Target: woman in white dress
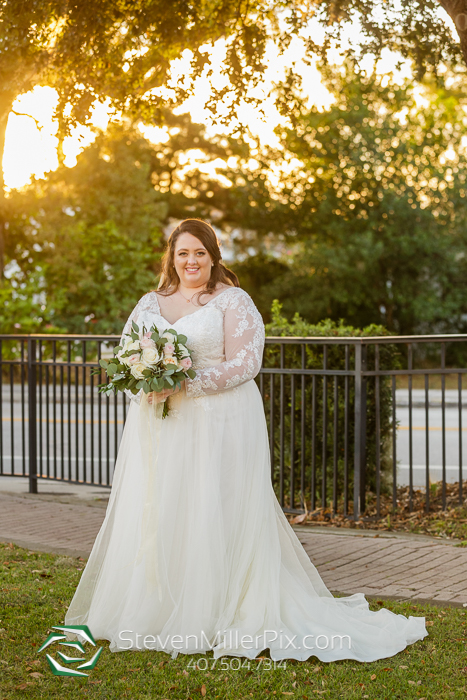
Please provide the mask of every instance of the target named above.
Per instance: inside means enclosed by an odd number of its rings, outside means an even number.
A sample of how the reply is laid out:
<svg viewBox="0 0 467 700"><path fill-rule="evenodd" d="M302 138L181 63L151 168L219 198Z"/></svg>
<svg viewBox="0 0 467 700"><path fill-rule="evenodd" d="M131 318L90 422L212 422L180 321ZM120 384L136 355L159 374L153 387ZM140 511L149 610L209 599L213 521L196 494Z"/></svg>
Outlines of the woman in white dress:
<svg viewBox="0 0 467 700"><path fill-rule="evenodd" d="M210 225L191 218L181 223L169 237L159 289L142 296L124 327L126 333L132 321L149 329L154 323L160 332L171 328L187 336L187 345L192 351L196 378L186 380L180 391L133 395L118 455L107 512L65 619L66 625L88 625L95 638L110 640L110 651L159 649L173 655L213 651L214 658L229 655L253 658L267 648L273 661L288 658L305 660L313 655L326 662L344 658L367 662L391 656L427 635L424 618L398 616L385 609L373 613L362 594L335 599L323 582L282 511L271 485L268 435L261 396L254 379L260 370L264 343L264 323L250 296L238 286L237 277L222 264L218 241ZM161 420L161 402L169 396L169 416Z"/></svg>

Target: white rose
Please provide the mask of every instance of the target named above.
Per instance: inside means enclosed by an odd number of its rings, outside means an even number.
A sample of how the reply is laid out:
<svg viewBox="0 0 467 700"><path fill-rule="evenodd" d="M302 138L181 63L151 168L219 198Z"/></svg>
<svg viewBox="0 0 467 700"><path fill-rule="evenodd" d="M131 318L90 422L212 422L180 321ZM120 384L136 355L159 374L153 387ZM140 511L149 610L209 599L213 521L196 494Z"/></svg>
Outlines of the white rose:
<svg viewBox="0 0 467 700"><path fill-rule="evenodd" d="M141 360L145 365L150 366L155 364L159 361L160 357L158 350L154 348L149 347L144 349L141 356Z"/></svg>
<svg viewBox="0 0 467 700"><path fill-rule="evenodd" d="M118 353L117 356L118 359L120 363L125 365L128 366L130 365L129 361L129 357L122 357L122 352Z"/></svg>
<svg viewBox="0 0 467 700"><path fill-rule="evenodd" d="M181 344L179 344L179 351L182 358L185 357L189 357L189 352L185 346Z"/></svg>
<svg viewBox="0 0 467 700"><path fill-rule="evenodd" d="M163 338L167 339L168 342L174 344L176 339L174 335L168 332L164 332L162 336Z"/></svg>
<svg viewBox="0 0 467 700"><path fill-rule="evenodd" d="M134 378L139 379L143 379L144 377L143 373L147 368L147 366L141 362L137 363L132 366L130 371Z"/></svg>
<svg viewBox="0 0 467 700"><path fill-rule="evenodd" d="M129 341L125 343L124 348L124 352L133 351L140 351L141 347L139 341L132 341L130 338Z"/></svg>

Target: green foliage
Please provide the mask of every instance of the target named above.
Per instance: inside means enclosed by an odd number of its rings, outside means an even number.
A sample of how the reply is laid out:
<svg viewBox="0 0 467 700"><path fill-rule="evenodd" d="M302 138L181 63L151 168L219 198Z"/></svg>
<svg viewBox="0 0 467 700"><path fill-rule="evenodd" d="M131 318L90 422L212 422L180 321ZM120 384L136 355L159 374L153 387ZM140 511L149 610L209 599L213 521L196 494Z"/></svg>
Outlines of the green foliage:
<svg viewBox="0 0 467 700"><path fill-rule="evenodd" d="M288 268L286 264L280 260L264 253L260 251L259 253L247 257L230 265L231 269L237 274L242 288L250 294L254 299L256 305L265 321L268 322L271 320L271 309L274 310L274 292L272 289L277 279L281 277L288 272Z"/></svg>
<svg viewBox="0 0 467 700"><path fill-rule="evenodd" d="M273 381L269 376L265 378L266 415L274 442L274 459L273 480L278 497L282 505L300 507L303 497L308 508L328 507L334 503L348 511L353 496L354 448L354 414L355 404L354 379L334 376L310 376L303 380L286 375L282 379L276 375ZM349 344L347 354L345 345L330 345L308 344L304 347L298 343L283 345L282 364L280 346L267 344L265 349L264 368L275 368L279 367L314 370L354 370L354 346ZM296 313L291 322L282 313L282 305L275 299L272 308L272 321L266 325L266 336L307 338L334 337L368 337L390 335L385 327L373 325L359 329L326 319L315 325L307 322ZM392 396L388 380L380 378L379 383L380 421L379 445L380 450L381 491L388 490L391 476ZM367 491L374 492L376 488L376 400L377 390L374 378L366 380L366 438L365 473ZM380 368L397 368L399 364L398 349L392 345L382 345L379 349ZM374 346L369 346L366 361L369 368L374 367L375 353ZM281 429L281 387L285 397ZM273 401L274 425L270 425L271 401ZM295 502L288 503L288 495L292 490ZM300 497L303 464L304 489ZM280 472L281 461L284 465L284 474L281 481ZM291 466L291 447L294 443L294 458ZM337 414L337 442L335 436L336 410ZM305 405L305 417L301 412ZM345 430L347 408L347 432Z"/></svg>
<svg viewBox="0 0 467 700"><path fill-rule="evenodd" d="M167 102L167 95L158 89L169 81L172 60L181 58L187 49L192 51L191 70L194 79L212 68L204 46L222 38L226 39L226 55L222 66L229 86L211 84L212 96L207 106L218 115L218 104L228 91L234 94L230 101L235 109L240 99L257 103L258 99L249 88L256 84L266 69L265 52L268 41L274 41L282 52L289 44L293 36L301 33L313 17L324 32L324 40L319 46L311 38L304 42L308 56L315 52L324 56L333 39L339 46L341 32L348 30L349 19L360 21L360 32L354 34L351 47L346 50L356 56L372 53L379 57L383 48L394 50L413 60L418 74L423 74L428 66L435 72L440 65L459 61L461 52L453 37L445 15L439 13L439 3L434 0L412 2L391 0L383 4L376 0L309 3L287 0L279 5L259 0L238 3L231 0L216 0L207 5L196 3L140 1L137 6L130 0L94 2L83 0L78 4L57 1L24 3L20 0L10 0L3 5L0 38L3 47L0 76L3 89L0 109L7 109L16 96L40 84L52 85L59 93L58 117L62 125L86 123L94 100L109 99L115 109L141 113L147 117L161 116ZM180 104L193 89L193 80L172 81L169 98L173 105ZM456 3L442 3L454 19L460 11Z"/></svg>
<svg viewBox="0 0 467 700"><path fill-rule="evenodd" d="M31 89L37 84L48 84L59 92L57 115L63 128L88 121L93 102L108 100L115 109L142 114L149 118L161 118L167 104L177 105L185 100L193 86L189 79L174 81L168 96L158 89L170 79L172 61L181 58L186 50L192 50L191 70L193 78L202 74L210 60L204 46L222 38L229 39L224 67L237 102L241 96L248 100L247 87L265 70L262 62L266 39L273 36L280 42L285 40L285 30L281 31L273 19L278 17L276 6L265 7L261 2L240 3L229 0L215 1L206 6L195 2L189 5L178 0L156 3L151 0L143 0L136 5L130 0L94 2L83 0L78 4L56 0L24 3L20 0L9 0L3 5L0 38L3 48L0 72L4 104L0 104L0 109L8 109L16 96ZM286 32L298 31L300 21L291 17ZM209 106L216 112L214 99Z"/></svg>
<svg viewBox="0 0 467 700"><path fill-rule="evenodd" d="M43 307L39 300L33 300L37 290L32 284L26 283L20 287L12 285L10 281L4 281L0 286L0 334L16 334L44 332L44 327L47 323Z"/></svg>
<svg viewBox="0 0 467 700"><path fill-rule="evenodd" d="M260 164L252 174L228 172L235 185L230 197L238 199L238 222L245 232L245 245L262 251L265 239L273 237L286 269L265 284L259 281L254 292L280 298L288 315L297 311L312 324L325 317L345 320L346 324L362 327L378 322L400 334L466 331L467 305L463 281L467 272L466 245L467 163L465 149L467 99L462 86L446 87L425 86L424 104L416 103L412 84L397 85L391 76L367 74L348 64L323 71L324 81L334 100L324 111L299 104L288 115L292 126L278 129L283 147L255 156ZM267 174L274 166L282 174L277 185L268 184Z"/></svg>
<svg viewBox="0 0 467 700"><path fill-rule="evenodd" d="M161 227L167 208L151 183L151 162L154 151L141 135L121 126L101 135L80 155L74 168L61 167L43 180L35 180L30 187L11 196L11 206L16 215L10 224L18 244L10 253L19 269L14 275L21 285L33 276L37 280L43 295L47 314L56 327L68 332L118 333L138 298L155 286L158 264L163 246Z"/></svg>

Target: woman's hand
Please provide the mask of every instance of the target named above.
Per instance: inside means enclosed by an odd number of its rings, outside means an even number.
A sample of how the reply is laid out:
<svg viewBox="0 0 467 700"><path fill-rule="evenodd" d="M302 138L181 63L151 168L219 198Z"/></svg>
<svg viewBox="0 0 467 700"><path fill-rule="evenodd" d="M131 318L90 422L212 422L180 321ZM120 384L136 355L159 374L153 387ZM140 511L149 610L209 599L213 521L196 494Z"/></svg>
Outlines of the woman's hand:
<svg viewBox="0 0 467 700"><path fill-rule="evenodd" d="M184 380L181 384L181 386L174 389L165 389L160 392L151 392L147 395L148 397L148 402L151 406L154 403L159 403L163 402L170 396L179 392L184 386Z"/></svg>

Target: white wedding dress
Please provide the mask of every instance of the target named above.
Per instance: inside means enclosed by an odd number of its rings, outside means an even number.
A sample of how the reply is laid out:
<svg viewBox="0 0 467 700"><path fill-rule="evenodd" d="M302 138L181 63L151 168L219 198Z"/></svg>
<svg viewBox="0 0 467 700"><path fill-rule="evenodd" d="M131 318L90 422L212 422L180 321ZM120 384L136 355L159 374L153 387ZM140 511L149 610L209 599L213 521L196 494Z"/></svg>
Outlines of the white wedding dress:
<svg viewBox="0 0 467 700"><path fill-rule="evenodd" d="M173 654L213 651L215 658L227 655L254 658L267 647L273 660L288 658L304 660L313 655L326 662L346 658L365 662L392 656L426 635L425 618L397 615L385 609L372 613L362 593L339 599L330 594L285 517L272 489L267 429L261 396L254 380L261 366L265 329L260 315L248 294L239 288L227 288L194 312L170 324L162 316L155 291L142 296L123 330L128 331L132 320L163 331L171 327L187 336L193 356L196 379L186 381L186 389L170 397L170 415L162 420L145 395L132 398L117 460L106 516L64 621L68 625L88 625L95 638L110 640L110 651L157 649Z"/></svg>

